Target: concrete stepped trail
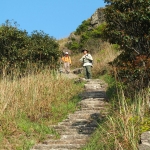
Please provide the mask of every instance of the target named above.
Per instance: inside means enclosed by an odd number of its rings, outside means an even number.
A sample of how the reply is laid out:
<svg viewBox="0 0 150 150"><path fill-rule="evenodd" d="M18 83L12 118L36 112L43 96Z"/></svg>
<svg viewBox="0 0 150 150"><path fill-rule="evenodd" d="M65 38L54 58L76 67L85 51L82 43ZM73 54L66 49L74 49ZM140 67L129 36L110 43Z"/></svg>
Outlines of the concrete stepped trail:
<svg viewBox="0 0 150 150"><path fill-rule="evenodd" d="M88 142L92 133L95 131L98 126L98 122L104 118L107 114L108 110L108 103L106 100L106 89L107 85L102 81L98 79L87 79L85 85L85 89L83 93L82 94L82 99L78 104L78 110L76 110L73 114L69 114L68 117L57 125L51 125L50 127L54 129L60 134L60 138L58 139L53 139L50 135L49 139L45 140L45 141L34 146L31 150L79 150L83 148Z"/></svg>

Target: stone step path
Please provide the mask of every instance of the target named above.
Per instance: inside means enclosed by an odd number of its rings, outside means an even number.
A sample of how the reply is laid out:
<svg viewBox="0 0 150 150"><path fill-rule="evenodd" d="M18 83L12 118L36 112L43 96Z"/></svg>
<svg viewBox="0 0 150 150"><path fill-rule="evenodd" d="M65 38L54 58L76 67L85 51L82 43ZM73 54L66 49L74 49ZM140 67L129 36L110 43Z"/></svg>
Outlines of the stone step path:
<svg viewBox="0 0 150 150"><path fill-rule="evenodd" d="M150 150L150 131L146 131L145 133L144 131L141 135L141 143L138 148L140 150Z"/></svg>
<svg viewBox="0 0 150 150"><path fill-rule="evenodd" d="M99 122L107 115L108 109L108 104L106 100L106 89L107 85L103 82L101 80L95 79L88 79L90 80L86 80L85 89L83 93L82 94L82 98L81 102L78 103L78 110L73 113L74 114L69 114L68 117L57 125L55 125L49 126L54 129L60 134L60 138L58 139L54 139L50 136L47 140L34 146L31 150L78 150L82 148L88 141L90 137L90 136L95 130L98 126L98 122Z"/></svg>

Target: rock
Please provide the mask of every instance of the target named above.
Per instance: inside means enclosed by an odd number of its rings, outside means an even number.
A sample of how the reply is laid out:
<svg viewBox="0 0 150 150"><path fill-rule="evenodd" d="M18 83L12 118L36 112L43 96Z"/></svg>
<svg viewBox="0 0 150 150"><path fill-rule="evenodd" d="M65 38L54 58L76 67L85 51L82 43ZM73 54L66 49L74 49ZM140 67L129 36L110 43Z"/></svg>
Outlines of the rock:
<svg viewBox="0 0 150 150"><path fill-rule="evenodd" d="M69 40L75 40L79 42L80 40L80 36L79 35L75 35L73 31L69 36L68 39Z"/></svg>
<svg viewBox="0 0 150 150"><path fill-rule="evenodd" d="M105 21L104 16L103 9L105 8L98 8L95 13L91 16L91 24L94 28L101 24Z"/></svg>
<svg viewBox="0 0 150 150"><path fill-rule="evenodd" d="M141 134L141 144L139 146L139 150L150 150L150 131L148 131Z"/></svg>
<svg viewBox="0 0 150 150"><path fill-rule="evenodd" d="M65 47L62 49L63 55L66 53L64 52L68 52L69 55L71 55L71 50L70 50Z"/></svg>
<svg viewBox="0 0 150 150"><path fill-rule="evenodd" d="M72 69L72 73L77 74L81 74L83 70L83 68L77 68L73 70Z"/></svg>

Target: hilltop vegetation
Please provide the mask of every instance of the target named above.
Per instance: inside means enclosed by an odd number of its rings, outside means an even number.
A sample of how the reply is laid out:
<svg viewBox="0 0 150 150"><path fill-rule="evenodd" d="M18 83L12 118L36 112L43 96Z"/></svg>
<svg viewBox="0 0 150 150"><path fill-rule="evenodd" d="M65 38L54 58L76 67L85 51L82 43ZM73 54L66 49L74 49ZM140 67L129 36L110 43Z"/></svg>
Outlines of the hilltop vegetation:
<svg viewBox="0 0 150 150"><path fill-rule="evenodd" d="M5 75L16 70L17 70L18 74L23 74L34 68L37 69L42 66L48 66L51 68L55 68L60 53L59 50L59 46L55 38L51 37L42 31L33 31L30 36L26 31L19 30L17 26L17 23L10 22L7 20L0 28L0 74L4 73L5 71Z"/></svg>
<svg viewBox="0 0 150 150"><path fill-rule="evenodd" d="M81 51L81 49L85 48L85 47L90 50L91 54L92 53L99 51L100 47L101 47L102 41L103 31L105 26L105 22L102 23L102 24L95 28L90 28L91 26L90 19L86 20L84 20L80 26L79 24L79 26L73 34L75 35L74 37L70 37L70 42L66 43L66 47L76 53Z"/></svg>
<svg viewBox="0 0 150 150"><path fill-rule="evenodd" d="M116 69L118 77L126 84L130 84L129 85L130 88L132 84L133 90L139 90L144 87L148 86L150 74L149 70L150 66L149 62L150 60L149 56L150 52L150 20L149 22L150 16L150 1L140 0L126 1L122 0L118 1L107 0L105 1L109 4L108 5L105 10L106 27L105 28L104 34L106 39L108 39L110 43L114 43L119 45L121 51L121 55L118 57L116 59L112 64ZM142 83L140 82L143 81Z"/></svg>
<svg viewBox="0 0 150 150"><path fill-rule="evenodd" d="M115 1L108 0L104 1L109 5L104 9L97 10L97 15L99 11L104 14L105 18L101 23L94 27L92 26L91 22L92 22L91 18L83 21L81 25L79 25L75 32L70 35L69 40L66 44L66 47L76 53L80 52L82 48L86 48L93 54L103 50L103 45L104 41L107 41L115 47L120 51L120 55L114 60L109 63L113 68L115 74L117 71L117 77L123 82L130 87L132 83L133 91L135 86L138 91L140 88L148 86L150 74L149 70L150 66L150 59L149 55L150 51L150 31L149 12L150 12L149 8L150 2L148 1L138 1L140 0L130 2L121 0L122 1ZM142 79L143 83L140 83Z"/></svg>

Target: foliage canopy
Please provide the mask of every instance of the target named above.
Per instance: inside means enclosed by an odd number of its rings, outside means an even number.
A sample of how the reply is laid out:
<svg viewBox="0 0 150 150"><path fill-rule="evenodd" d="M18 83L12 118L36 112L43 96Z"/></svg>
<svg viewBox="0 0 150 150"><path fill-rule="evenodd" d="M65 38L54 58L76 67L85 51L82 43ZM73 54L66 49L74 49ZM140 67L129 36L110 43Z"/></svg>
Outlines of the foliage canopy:
<svg viewBox="0 0 150 150"><path fill-rule="evenodd" d="M117 75L127 83L131 84L132 82L133 84L133 89L137 88L138 89L145 87L148 83L150 75L150 71L149 70L150 66L149 61L150 55L150 1L148 0L105 0L105 2L109 5L106 5L106 7L104 11L105 15L106 24L104 32L105 38L110 41L109 42L118 44L123 51L121 55L113 62L117 67ZM140 82L142 81L143 83Z"/></svg>
<svg viewBox="0 0 150 150"><path fill-rule="evenodd" d="M103 32L105 27L105 23L103 23L100 25L96 27L95 28L91 26L91 23L89 18L88 20L84 20L81 25L78 26L78 27L74 33L76 35L80 37L80 38L76 40L77 39L71 39L71 42L66 45L67 47L75 52L75 51L77 52L81 50L81 49L85 47L92 50L92 53L95 48L95 51L99 50L100 44L100 39L103 35Z"/></svg>
<svg viewBox="0 0 150 150"><path fill-rule="evenodd" d="M105 1L108 5L107 4L105 11L104 9L105 14L105 18L107 23L105 31L106 36L109 40L112 43L116 43L120 45L122 49L123 49L127 52L132 53L133 51L139 54L146 54L150 53L150 1L148 0L105 0Z"/></svg>
<svg viewBox="0 0 150 150"><path fill-rule="evenodd" d="M33 31L30 36L26 31L19 30L16 22L15 21L13 25L8 19L0 28L0 71L4 70L4 67L7 72L9 72L14 69L25 70L28 66L29 63L32 67L34 64L34 66L38 64L49 65L50 67L54 67L57 62L60 53L59 50L59 46L56 40L43 32L44 31Z"/></svg>

